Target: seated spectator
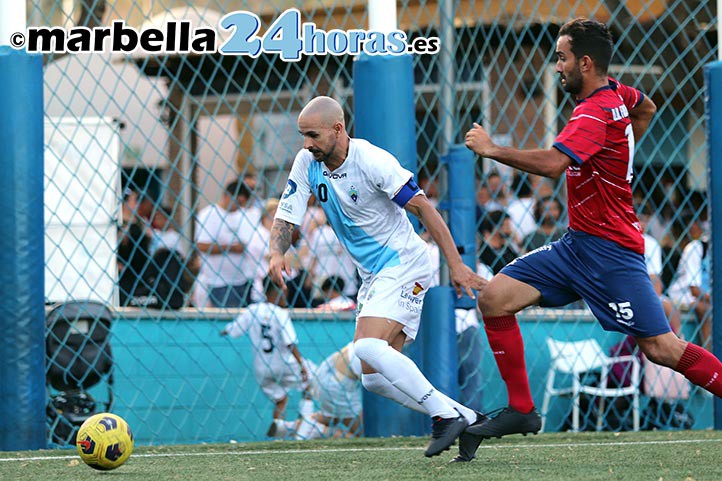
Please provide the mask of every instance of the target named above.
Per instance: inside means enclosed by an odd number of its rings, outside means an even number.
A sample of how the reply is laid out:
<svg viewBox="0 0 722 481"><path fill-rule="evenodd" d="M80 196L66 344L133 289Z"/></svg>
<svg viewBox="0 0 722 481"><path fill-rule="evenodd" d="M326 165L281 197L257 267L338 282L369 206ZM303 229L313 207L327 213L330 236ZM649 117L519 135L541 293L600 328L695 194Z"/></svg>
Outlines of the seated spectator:
<svg viewBox="0 0 722 481"><path fill-rule="evenodd" d="M494 274L498 274L504 266L518 257L519 253L514 241L514 233L510 218L504 211L493 211L487 213L481 224L481 232L483 236L479 253L479 262L488 266Z"/></svg>
<svg viewBox="0 0 722 481"><path fill-rule="evenodd" d="M126 306L131 305L131 300L136 296L136 292L147 291L148 287L144 278L150 262L150 249L151 239L149 235L149 220L153 205L152 200L147 196L128 189L125 194L122 208L123 216L123 223L119 231L119 241L117 251L117 258L119 298L119 306Z"/></svg>
<svg viewBox="0 0 722 481"><path fill-rule="evenodd" d="M695 212L687 211L681 215L682 225L688 226L688 241L684 248L674 277L668 289L668 295L679 310L693 310L700 324L699 341L703 347L709 348L711 341L710 337L712 328L710 288L709 281L709 241L704 237L701 222Z"/></svg>
<svg viewBox="0 0 722 481"><path fill-rule="evenodd" d="M563 211L563 207L560 201L553 197L544 197L536 203L534 211L534 216L539 227L524 239L523 245L526 252L529 252L544 245L559 239L564 235L565 230L561 225L561 219Z"/></svg>
<svg viewBox="0 0 722 481"><path fill-rule="evenodd" d="M152 238L150 250L152 255L159 249L163 248L177 252L184 258L188 258L188 250L185 246L184 240L181 235L175 227L175 223L172 216L172 210L167 206L160 205L155 208L152 217Z"/></svg>
<svg viewBox="0 0 722 481"><path fill-rule="evenodd" d="M298 341L283 291L271 281L270 277L266 277L263 283L266 298L264 302L252 304L232 322L228 323L222 331L221 335L237 338L247 333L251 339L251 343L254 348L254 370L256 378L265 395L274 403L273 417L274 422L269 429L269 433L275 430L275 420L283 420L288 399L288 390L293 389L305 390L309 379L309 368L297 347Z"/></svg>
<svg viewBox="0 0 722 481"><path fill-rule="evenodd" d="M321 286L321 303L316 306L317 309L332 311L348 311L356 309L356 302L351 298L344 295L344 279L338 276L328 276L323 282Z"/></svg>

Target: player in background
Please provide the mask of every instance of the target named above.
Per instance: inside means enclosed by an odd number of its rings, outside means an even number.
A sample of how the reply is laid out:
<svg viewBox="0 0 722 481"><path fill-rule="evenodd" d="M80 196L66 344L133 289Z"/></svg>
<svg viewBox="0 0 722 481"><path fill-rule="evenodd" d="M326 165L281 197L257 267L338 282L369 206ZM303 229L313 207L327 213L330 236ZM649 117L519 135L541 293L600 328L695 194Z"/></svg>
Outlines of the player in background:
<svg viewBox="0 0 722 481"><path fill-rule="evenodd" d="M285 437L291 433L296 440L306 440L324 438L356 437L361 434L362 403L360 382L361 378L361 362L355 354L352 341L323 360L310 375L308 391L312 399L318 403L318 410L314 411L312 401L310 410L304 413L304 400L302 400L298 419L294 421L287 421L277 424L276 437Z"/></svg>
<svg viewBox="0 0 722 481"><path fill-rule="evenodd" d="M248 333L254 350L254 371L256 379L265 395L274 403L273 421L267 435L271 436L277 420L283 420L288 399L287 393L291 389L305 390L308 382L308 368L297 346L298 340L287 307L285 293L267 277L263 280L266 302L253 303L233 321L227 324L220 335L236 338Z"/></svg>
<svg viewBox="0 0 722 481"><path fill-rule="evenodd" d="M527 172L553 178L566 174L568 196L569 230L561 239L516 259L495 276L480 294L478 301L489 342L508 392L509 405L495 417L480 425L469 427L464 435L482 439L516 433L536 433L541 423L531 395L525 364L523 342L515 314L527 306L538 304L544 307L562 306L579 299L584 299L605 330L617 331L633 336L649 360L674 369L717 396L722 396L722 363L708 351L679 339L672 331L645 268L643 236L634 209L631 190L634 141L644 134L656 109L654 103L640 92L609 78L607 73L613 50L612 38L605 24L585 19L574 19L561 28L556 46L556 69L564 89L576 98L577 104L569 121L550 149L523 150L495 145L485 130L476 123L466 135L466 146L479 155ZM469 461L468 453L457 460Z"/></svg>
<svg viewBox="0 0 722 481"><path fill-rule="evenodd" d="M483 416L451 399L433 387L411 359L400 353L404 344L414 339L419 327L422 303L432 277L430 262L425 243L415 232L406 211L419 217L447 259L452 283L459 296L464 292L474 297L473 289L481 289L486 283L463 263L448 228L440 215L414 181L412 172L402 168L395 156L361 139L351 139L346 130L343 110L338 102L328 97L316 97L305 106L298 118L298 129L304 139L304 147L296 156L276 214L271 236L269 275L280 285L285 285L282 273L288 270L284 254L290 246L294 227L301 224L311 193L315 194L337 236L355 263L362 282L359 292L354 348L362 363L362 384L368 390L431 416L433 420L432 438L425 452L425 456L434 456L449 448L467 425L479 422Z"/></svg>

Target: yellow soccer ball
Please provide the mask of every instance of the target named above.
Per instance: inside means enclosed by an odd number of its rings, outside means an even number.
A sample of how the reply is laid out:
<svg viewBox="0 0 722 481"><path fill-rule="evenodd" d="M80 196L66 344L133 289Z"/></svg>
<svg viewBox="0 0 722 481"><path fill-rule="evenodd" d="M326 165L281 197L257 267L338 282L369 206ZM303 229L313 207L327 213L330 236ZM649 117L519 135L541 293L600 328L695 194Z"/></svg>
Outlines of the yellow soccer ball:
<svg viewBox="0 0 722 481"><path fill-rule="evenodd" d="M100 470L112 470L124 464L131 455L134 444L134 439L130 428L124 419L112 413L98 413L87 419L81 426L78 432L76 444L78 452L82 460L90 467Z"/></svg>

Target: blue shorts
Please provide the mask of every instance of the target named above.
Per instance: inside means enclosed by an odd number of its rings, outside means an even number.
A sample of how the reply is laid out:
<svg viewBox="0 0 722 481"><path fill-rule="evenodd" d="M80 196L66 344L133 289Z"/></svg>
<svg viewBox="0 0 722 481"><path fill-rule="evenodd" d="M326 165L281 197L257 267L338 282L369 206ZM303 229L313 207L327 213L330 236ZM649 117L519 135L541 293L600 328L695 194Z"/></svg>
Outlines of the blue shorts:
<svg viewBox="0 0 722 481"><path fill-rule="evenodd" d="M621 246L615 242L581 232L569 230L560 240L544 246L516 259L502 269L502 273L531 286L540 291L542 298L539 306L546 307L563 306L580 299L584 300L605 330L621 332L635 337L646 338L670 332L671 328L647 272L644 256Z"/></svg>

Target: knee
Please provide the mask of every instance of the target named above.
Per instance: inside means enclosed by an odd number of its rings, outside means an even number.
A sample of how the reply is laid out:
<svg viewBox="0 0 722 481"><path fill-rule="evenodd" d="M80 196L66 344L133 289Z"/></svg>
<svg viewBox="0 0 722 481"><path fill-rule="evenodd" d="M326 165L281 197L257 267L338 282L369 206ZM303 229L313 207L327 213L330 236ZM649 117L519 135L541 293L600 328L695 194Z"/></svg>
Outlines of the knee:
<svg viewBox="0 0 722 481"><path fill-rule="evenodd" d="M370 392L380 395L386 395L385 393L386 389L385 388L386 384L383 377L378 373L373 373L369 374L362 374L361 379L362 384L365 389Z"/></svg>
<svg viewBox="0 0 722 481"><path fill-rule="evenodd" d="M387 341L381 339L371 338L362 338L354 341L354 351L358 358L367 364L373 365L373 360L376 359L382 355L384 350L390 346Z"/></svg>
<svg viewBox="0 0 722 481"><path fill-rule="evenodd" d="M479 292L477 299L477 304L480 311L483 315L490 316L498 315L503 312L509 312L510 306L505 306L504 299L500 290L495 288L491 283Z"/></svg>

